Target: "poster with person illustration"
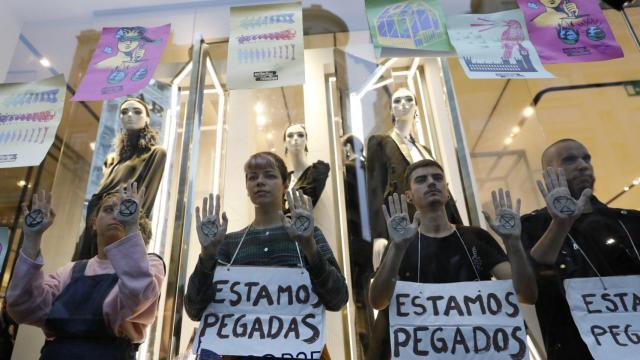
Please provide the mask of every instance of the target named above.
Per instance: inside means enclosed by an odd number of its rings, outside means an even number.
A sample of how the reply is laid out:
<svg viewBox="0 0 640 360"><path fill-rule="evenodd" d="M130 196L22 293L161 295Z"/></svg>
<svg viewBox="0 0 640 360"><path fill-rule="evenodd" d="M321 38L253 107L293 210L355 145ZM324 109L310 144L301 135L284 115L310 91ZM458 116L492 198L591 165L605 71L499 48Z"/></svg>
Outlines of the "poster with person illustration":
<svg viewBox="0 0 640 360"><path fill-rule="evenodd" d="M42 162L53 142L62 117L66 92L66 84L64 75L60 74L47 79L26 83L0 84L0 168L36 166Z"/></svg>
<svg viewBox="0 0 640 360"><path fill-rule="evenodd" d="M449 41L446 26L446 19L438 0L409 0L405 1L389 0L366 0L365 4L371 37L375 48L392 48L421 50L427 52L433 52L434 56L452 53L454 50Z"/></svg>
<svg viewBox="0 0 640 360"><path fill-rule="evenodd" d="M546 64L599 61L619 58L624 56L622 49L617 42L597 0L518 0L518 4L524 15L532 42L538 51L542 62Z"/></svg>
<svg viewBox="0 0 640 360"><path fill-rule="evenodd" d="M476 14L451 16L447 19L449 37L458 54L458 59L467 76L472 79L487 78L549 78L554 76L545 70L532 43L529 38L521 11L517 9L491 14Z"/></svg>
<svg viewBox="0 0 640 360"><path fill-rule="evenodd" d="M141 26L123 27L107 27L102 29L101 36L86 72L72 100L76 101L91 100L106 100L128 95L136 92L147 86L153 75L165 48L170 31L170 23L162 26L146 28Z"/></svg>
<svg viewBox="0 0 640 360"><path fill-rule="evenodd" d="M301 2L289 3L234 7L230 8L230 31L227 64L228 76L227 84L229 89L243 89L268 88L304 84L305 79L304 66L304 41L302 21L302 6Z"/></svg>

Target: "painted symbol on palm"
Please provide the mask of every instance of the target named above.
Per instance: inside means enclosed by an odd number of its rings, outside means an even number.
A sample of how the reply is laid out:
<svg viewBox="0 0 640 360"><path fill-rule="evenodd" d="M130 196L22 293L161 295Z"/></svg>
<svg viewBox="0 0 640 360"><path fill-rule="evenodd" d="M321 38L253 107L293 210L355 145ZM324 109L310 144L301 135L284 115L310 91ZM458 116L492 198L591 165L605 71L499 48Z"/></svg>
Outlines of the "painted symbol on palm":
<svg viewBox="0 0 640 360"><path fill-rule="evenodd" d="M391 227L396 231L401 234L404 234L408 229L409 222L407 218L404 216L395 216L391 218L390 223Z"/></svg>
<svg viewBox="0 0 640 360"><path fill-rule="evenodd" d="M39 209L35 209L28 213L27 214L24 221L27 226L31 228L34 228L38 226L44 222L45 217L43 211Z"/></svg>
<svg viewBox="0 0 640 360"><path fill-rule="evenodd" d="M516 225L516 219L514 215L510 214L501 214L498 218L498 223L502 226L507 229L511 229L515 227Z"/></svg>
<svg viewBox="0 0 640 360"><path fill-rule="evenodd" d="M485 211L482 212L487 222L493 231L505 241L510 241L519 238L521 230L520 215L521 200L517 198L514 206L510 191L501 188L496 191L492 191L492 201L495 212L495 221L491 219L490 215Z"/></svg>
<svg viewBox="0 0 640 360"><path fill-rule="evenodd" d="M123 200L120 204L119 209L119 214L124 217L130 217L137 213L138 209L138 203L133 199L128 198Z"/></svg>
<svg viewBox="0 0 640 360"><path fill-rule="evenodd" d="M564 170L561 168L556 169L549 167L543 173L544 182L538 180L537 184L540 192L544 198L550 215L554 218L565 220L575 220L581 215L585 207L590 200L592 193L592 189L588 188L584 189L580 195L579 199L575 199L570 192L568 182Z"/></svg>
<svg viewBox="0 0 640 360"><path fill-rule="evenodd" d="M218 232L219 228L218 224L217 223L214 219L205 219L202 223L200 227L201 230L204 235L210 238L215 238Z"/></svg>
<svg viewBox="0 0 640 360"><path fill-rule="evenodd" d="M568 196L561 195L556 197L552 201L552 205L556 211L564 215L570 216L576 213L577 208L577 204L576 200Z"/></svg>
<svg viewBox="0 0 640 360"><path fill-rule="evenodd" d="M307 232L309 229L311 225L311 218L305 215L298 215L294 217L293 222L293 226L298 232L303 233Z"/></svg>

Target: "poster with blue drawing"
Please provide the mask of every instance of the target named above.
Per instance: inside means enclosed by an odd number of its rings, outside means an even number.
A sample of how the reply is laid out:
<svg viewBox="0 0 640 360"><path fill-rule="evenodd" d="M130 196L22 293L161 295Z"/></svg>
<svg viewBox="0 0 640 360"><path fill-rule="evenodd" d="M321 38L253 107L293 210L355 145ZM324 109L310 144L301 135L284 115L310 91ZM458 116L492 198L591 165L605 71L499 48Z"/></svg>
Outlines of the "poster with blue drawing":
<svg viewBox="0 0 640 360"><path fill-rule="evenodd" d="M444 53L453 51L447 35L446 19L438 0L409 0L405 1L389 0L366 0L365 5L372 40L375 48L395 48L421 50Z"/></svg>
<svg viewBox="0 0 640 360"><path fill-rule="evenodd" d="M154 74L166 46L170 33L171 25L167 24L162 26L154 27L133 26L127 27L106 27L102 29L101 36L86 72L72 100L77 101L106 100L128 95L139 91L148 85Z"/></svg>
<svg viewBox="0 0 640 360"><path fill-rule="evenodd" d="M304 41L302 21L302 6L301 2L289 3L235 7L230 8L230 31L227 64L227 70L228 74L227 85L229 89L244 89L267 88L304 84L305 79L304 68Z"/></svg>
<svg viewBox="0 0 640 360"><path fill-rule="evenodd" d="M38 166L42 161L53 143L63 112L66 90L65 76L61 74L47 79L26 83L0 84L0 168Z"/></svg>
<svg viewBox="0 0 640 360"><path fill-rule="evenodd" d="M477 14L452 16L448 18L448 29L449 37L457 52L459 61L467 76L472 79L489 78L514 78L550 78L555 76L545 70L536 51L529 38L521 10L511 10L492 14Z"/></svg>

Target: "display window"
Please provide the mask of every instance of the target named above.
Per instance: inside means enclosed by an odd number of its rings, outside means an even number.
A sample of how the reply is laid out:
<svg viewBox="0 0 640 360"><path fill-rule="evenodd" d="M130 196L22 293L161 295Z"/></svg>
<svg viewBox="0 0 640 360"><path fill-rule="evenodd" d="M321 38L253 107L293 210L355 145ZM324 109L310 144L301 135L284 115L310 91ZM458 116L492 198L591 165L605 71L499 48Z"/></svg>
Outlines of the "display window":
<svg viewBox="0 0 640 360"><path fill-rule="evenodd" d="M151 235L136 263L148 261L150 276L157 284L156 302L145 303L154 316L142 317L135 359L191 359L205 332L184 307L192 276L202 261L202 225L196 210L211 193L220 197L219 208L228 218L227 234L250 230L261 205L251 197L245 163L257 152L271 152L283 159L288 171L284 190L302 191L310 203L310 214L326 242L325 252L334 256L335 269L349 288L348 300L340 308L324 312L324 347L320 359L389 359L390 334L387 310L376 311L370 297L372 283L393 241L382 210L390 195L411 193L411 182L405 182L405 170L418 161L432 160L440 164L446 195L442 204L447 223L485 228L489 240L496 259L511 260L500 233L482 214L496 214L492 190L507 189L521 201L520 216L548 206L537 184L556 152L545 152L548 146L564 139L575 139L598 182L589 185L601 211L638 211L640 164L635 158L640 87L637 75L640 46L632 31L640 21L640 13L634 5L623 14L603 4L606 18L625 56L607 61L543 65L556 78L534 79L469 79L454 52L425 53L384 48L375 53L364 5L322 0L319 5L302 2L302 47L242 50L236 46L256 40L247 35L232 37L237 28L229 9L235 5L267 5L248 2L230 5L146 3L104 6L104 11L89 5L63 14L61 9L31 18L22 5L7 5L7 13L16 13L6 40L13 49L0 57L0 75L6 83L25 83L64 73L66 84L64 111L52 145L39 166L1 168L0 225L2 264L0 294L4 300L20 268L21 247L32 243L22 204L33 212L35 204L48 204L40 191L51 192L55 218L40 245L45 275L73 261L89 259L105 252L104 235L99 235L95 223L103 210L102 198L116 195L122 182L135 181L147 191L140 199L132 188L118 201L132 200L140 209L118 219L145 214ZM109 76L113 86L151 76L146 87L124 96L102 100L72 100L89 69L94 50L117 64ZM532 359L546 359L550 340L567 345L549 330L552 318L546 306L520 304L526 325L521 334L522 352ZM38 326L18 325L7 317L0 335L13 359L39 358L45 335ZM248 76L261 81L303 79L283 86L240 86L243 65L277 55L279 59L302 60L292 72L260 71ZM442 5L446 16L517 9L516 2L469 1ZM126 71L161 42L150 29L166 24L172 24L156 68L152 73ZM535 217L523 218L522 240L527 264L537 262L535 244L549 224ZM635 264L616 252L629 269L581 273L581 277L633 275ZM245 30L261 21L286 23L288 18L246 16ZM619 230L605 234L605 251L626 239ZM105 46L100 38L102 27L114 27L114 46ZM557 265L560 272L575 265L564 247ZM623 226L633 245L638 224L624 219ZM282 198L282 212L293 218L297 206ZM478 255L464 247L474 270L478 270ZM399 7L385 19L386 32L397 15ZM493 272L476 273L478 279L500 278ZM279 32L262 36L295 37L294 31ZM411 204L406 212L411 220L416 208ZM560 352L549 354L549 359L562 359ZM303 250L299 262L309 261ZM538 283L538 297L546 295ZM571 322L568 306L564 315ZM144 258L144 252L159 255Z"/></svg>

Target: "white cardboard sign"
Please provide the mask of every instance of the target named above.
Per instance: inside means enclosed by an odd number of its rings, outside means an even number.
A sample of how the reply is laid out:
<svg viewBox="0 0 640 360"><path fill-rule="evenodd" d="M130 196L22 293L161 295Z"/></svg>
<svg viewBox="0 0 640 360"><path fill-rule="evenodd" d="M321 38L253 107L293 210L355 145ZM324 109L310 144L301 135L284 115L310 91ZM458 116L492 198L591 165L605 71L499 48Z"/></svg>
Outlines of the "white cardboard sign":
<svg viewBox="0 0 640 360"><path fill-rule="evenodd" d="M510 280L501 281L483 281L437 284L427 284L398 281L390 304L389 313L391 353L393 359L519 359L529 359L525 329L517 297Z"/></svg>
<svg viewBox="0 0 640 360"><path fill-rule="evenodd" d="M601 282L599 278L586 278L568 279L564 281L566 296L573 318L583 340L587 345L593 357L597 360L611 359L622 360L640 359L640 276L616 276L614 277L603 277Z"/></svg>
<svg viewBox="0 0 640 360"><path fill-rule="evenodd" d="M292 358L319 359L325 342L324 331L325 309L312 289L308 273L300 268L237 266L227 267L219 264L213 278L215 293L215 299L204 312L196 337L194 349L195 354L211 352L221 355L235 355Z"/></svg>

